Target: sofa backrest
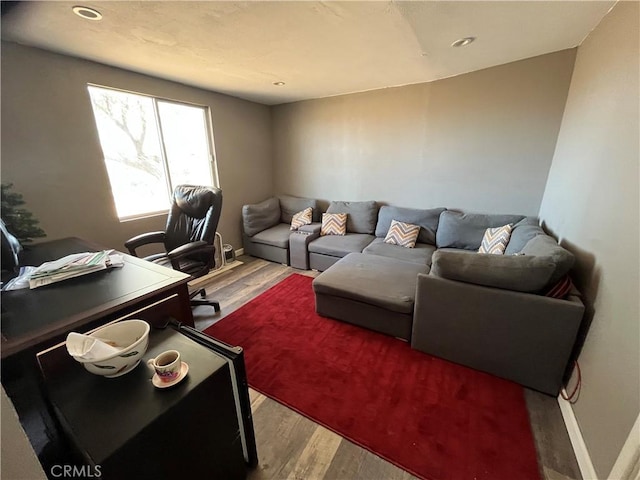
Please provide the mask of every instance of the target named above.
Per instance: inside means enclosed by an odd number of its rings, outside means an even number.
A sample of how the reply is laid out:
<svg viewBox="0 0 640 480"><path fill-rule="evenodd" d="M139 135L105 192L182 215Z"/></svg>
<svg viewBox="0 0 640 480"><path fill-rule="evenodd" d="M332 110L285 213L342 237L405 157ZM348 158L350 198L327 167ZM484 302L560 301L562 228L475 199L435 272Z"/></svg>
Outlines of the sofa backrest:
<svg viewBox="0 0 640 480"><path fill-rule="evenodd" d="M436 232L438 228L440 214L447 209L443 208L423 209L418 209L390 206L382 206L379 211L377 224L375 231L375 235L382 238L386 236L393 220L421 226L417 241L419 243L435 245L436 241Z"/></svg>
<svg viewBox="0 0 640 480"><path fill-rule="evenodd" d="M347 213L347 233L374 234L376 226L378 214L378 207L375 201L361 201L357 202L341 201L332 201L327 209L327 213Z"/></svg>
<svg viewBox="0 0 640 480"><path fill-rule="evenodd" d="M546 232L539 225L539 221L537 217L526 217L516 224L513 227L510 238L505 250L504 254L509 255L520 252L529 241L534 237L540 235L546 235Z"/></svg>
<svg viewBox="0 0 640 480"><path fill-rule="evenodd" d="M528 242L520 252L523 256L545 258L549 258L554 265L554 270L549 280L549 284L553 285L571 270L574 264L575 258L573 254L558 244L554 238L548 235L536 235Z"/></svg>
<svg viewBox="0 0 640 480"><path fill-rule="evenodd" d="M487 228L493 228L503 226L509 224L516 224L524 219L524 215L487 214L465 213L450 210L446 210L441 213L436 236L436 244L438 248L457 248L469 250L478 250L480 246L485 232Z"/></svg>
<svg viewBox="0 0 640 480"><path fill-rule="evenodd" d="M244 233L250 237L279 223L281 215L279 199L275 197L272 197L258 204L244 205L242 209L243 227Z"/></svg>
<svg viewBox="0 0 640 480"><path fill-rule="evenodd" d="M317 200L308 198L291 196L289 195L279 195L280 207L281 214L280 218L280 222L290 224L294 215L299 212L309 207L313 209L312 220L314 222L319 222L321 218L317 202Z"/></svg>

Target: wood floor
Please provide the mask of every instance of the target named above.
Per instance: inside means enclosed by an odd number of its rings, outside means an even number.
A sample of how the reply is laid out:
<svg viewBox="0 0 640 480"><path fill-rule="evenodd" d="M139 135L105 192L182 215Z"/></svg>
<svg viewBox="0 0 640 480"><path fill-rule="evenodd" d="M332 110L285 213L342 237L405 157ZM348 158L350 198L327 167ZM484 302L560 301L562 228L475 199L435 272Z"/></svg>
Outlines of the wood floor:
<svg viewBox="0 0 640 480"><path fill-rule="evenodd" d="M259 466L249 474L249 480L286 479L313 480L320 479L333 480L346 479L379 480L411 479L415 477L273 400L252 390L251 395L252 407L259 459ZM221 304L221 313L213 315L210 307L197 307L194 311L196 327L201 330L218 321L292 273L317 276L318 272L296 270L282 265L247 256L237 258L242 264L223 272L204 282L208 298L218 300ZM525 395L538 455L541 477L547 480L581 480L581 476L556 399L525 388Z"/></svg>

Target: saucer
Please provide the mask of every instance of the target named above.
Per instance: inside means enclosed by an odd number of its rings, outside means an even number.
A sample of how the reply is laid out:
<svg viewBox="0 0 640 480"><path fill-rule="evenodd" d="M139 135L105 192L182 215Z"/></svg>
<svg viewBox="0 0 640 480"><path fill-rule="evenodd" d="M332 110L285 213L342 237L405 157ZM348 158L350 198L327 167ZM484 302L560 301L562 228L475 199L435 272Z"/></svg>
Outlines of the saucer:
<svg viewBox="0 0 640 480"><path fill-rule="evenodd" d="M155 387L161 389L170 387L175 385L181 382L187 375L189 368L188 364L185 362L181 362L181 367L180 372L177 378L169 382L163 382L157 374L154 374L152 378L152 382Z"/></svg>

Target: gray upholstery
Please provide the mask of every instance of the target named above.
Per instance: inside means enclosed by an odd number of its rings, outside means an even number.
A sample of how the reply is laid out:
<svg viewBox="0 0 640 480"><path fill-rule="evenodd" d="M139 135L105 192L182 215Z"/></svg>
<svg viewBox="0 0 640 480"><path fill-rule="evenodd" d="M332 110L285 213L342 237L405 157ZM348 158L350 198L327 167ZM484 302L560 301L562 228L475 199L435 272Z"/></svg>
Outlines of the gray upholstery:
<svg viewBox="0 0 640 480"><path fill-rule="evenodd" d="M384 243L384 238L377 238L364 248L363 253L382 256L415 263L423 265L431 265L431 258L436 249L434 245L423 243L416 243L415 248L408 248L396 245Z"/></svg>
<svg viewBox="0 0 640 480"><path fill-rule="evenodd" d="M573 265L575 260L574 255L570 252L557 244L556 240L547 235L538 235L529 240L521 251L526 256L536 256L545 258L555 266L548 283L553 284L569 272Z"/></svg>
<svg viewBox="0 0 640 480"><path fill-rule="evenodd" d="M309 252L308 256L309 260L309 269L316 270L321 272L326 270L332 266L339 261L342 257L335 256L322 254L318 253Z"/></svg>
<svg viewBox="0 0 640 480"><path fill-rule="evenodd" d="M282 264L289 265L289 248L286 249L261 243L253 242L253 238L243 234L243 245L245 254Z"/></svg>
<svg viewBox="0 0 640 480"><path fill-rule="evenodd" d="M279 200L275 196L260 203L251 205L244 205L242 209L243 225L243 231L247 236L251 237L258 233L279 223L281 215Z"/></svg>
<svg viewBox="0 0 640 480"><path fill-rule="evenodd" d="M338 257L342 257L350 253L359 253L376 238L372 235L362 234L348 234L343 236L339 235L331 235L321 236L313 241L309 245L309 251Z"/></svg>
<svg viewBox="0 0 640 480"><path fill-rule="evenodd" d="M360 253L353 253L344 257L329 269L318 276L313 282L313 287L315 292L356 300L401 313L409 313L413 311L416 281L418 273L428 273L429 269L426 265L421 265L378 256L372 256Z"/></svg>
<svg viewBox="0 0 640 480"><path fill-rule="evenodd" d="M394 322L399 318L398 314L407 315L407 319L412 315L417 277L418 273L427 273L430 269L425 265L400 261L385 257L356 253L352 253L342 258L313 281L313 288L317 298L316 309L319 314L350 322L359 319L370 328L374 327L366 321L370 314L377 318L377 323L387 324L385 330L393 330ZM345 311L332 309L332 299L350 307ZM400 321L402 325L406 328L406 322ZM406 335L399 335L407 339Z"/></svg>
<svg viewBox="0 0 640 480"><path fill-rule="evenodd" d="M319 218L320 214L316 199L312 199L287 195L282 195L278 198L273 197L257 204L243 206L242 210L243 226L243 246L246 254L272 261L289 265L290 255L290 236L293 232L289 229L294 214L309 207L313 208L313 218ZM308 262L306 260L307 252L305 251L303 257L296 256L305 266ZM319 224L305 226L301 229L319 229Z"/></svg>
<svg viewBox="0 0 640 480"><path fill-rule="evenodd" d="M375 201L362 201L358 202L338 201L334 201L330 203L326 213L347 213L347 233L353 233L368 234L373 235L375 230L378 214L378 207Z"/></svg>
<svg viewBox="0 0 640 480"><path fill-rule="evenodd" d="M375 233L376 237L385 237L390 227L392 219L398 221L421 226L417 242L435 245L436 241L436 233L441 213L447 209L443 208L421 209L406 208L391 206L382 206L379 211Z"/></svg>
<svg viewBox="0 0 640 480"><path fill-rule="evenodd" d="M453 251L438 250L432 256L432 274L440 277L458 281L524 292L537 292L548 285L556 267L550 256L504 255L481 254L465 250Z"/></svg>
<svg viewBox="0 0 640 480"><path fill-rule="evenodd" d="M308 198L291 196L289 195L279 195L280 209L280 222L285 223L290 225L294 214L295 214L307 208L311 207L313 210L313 215L312 219L316 222L320 221L320 212L317 204L317 200Z"/></svg>
<svg viewBox="0 0 640 480"><path fill-rule="evenodd" d="M438 248L449 247L473 250L478 250L486 229L489 228L499 227L508 224L515 224L526 218L522 215L496 215L464 213L447 210L441 213L436 236L436 244Z"/></svg>
<svg viewBox="0 0 640 480"><path fill-rule="evenodd" d="M306 270L310 269L309 255L308 246L311 241L318 238L320 230L320 224L312 223L313 224L304 226L290 235L289 240L290 267Z"/></svg>
<svg viewBox="0 0 640 480"><path fill-rule="evenodd" d="M538 235L547 235L539 224L538 219L534 217L527 217L516 224L513 229L508 243L504 253L505 255L509 255L520 252L522 250L529 240Z"/></svg>
<svg viewBox="0 0 640 480"><path fill-rule="evenodd" d="M563 300L458 282L431 275L418 275L417 287L411 344L415 349L517 382L522 385L554 396L558 395L585 308L577 296Z"/></svg>
<svg viewBox="0 0 640 480"><path fill-rule="evenodd" d="M253 242L269 245L281 248L289 248L289 239L291 232L289 224L281 223L276 224L276 225L257 233L251 237Z"/></svg>

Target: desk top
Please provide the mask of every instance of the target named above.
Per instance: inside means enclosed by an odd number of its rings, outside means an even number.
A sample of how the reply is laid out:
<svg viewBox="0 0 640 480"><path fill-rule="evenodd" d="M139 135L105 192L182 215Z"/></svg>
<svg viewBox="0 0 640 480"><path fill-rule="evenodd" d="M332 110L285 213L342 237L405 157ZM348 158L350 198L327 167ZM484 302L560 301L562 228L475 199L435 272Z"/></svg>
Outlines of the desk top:
<svg viewBox="0 0 640 480"><path fill-rule="evenodd" d="M2 292L2 335L1 352L2 358L72 330L77 327L91 322L138 303L146 298L172 289L188 282L191 276L123 253L125 265L120 268L112 268L31 290L27 289ZM40 263L74 253L95 250L95 246L76 238L69 238L31 246L30 258L37 258Z"/></svg>

